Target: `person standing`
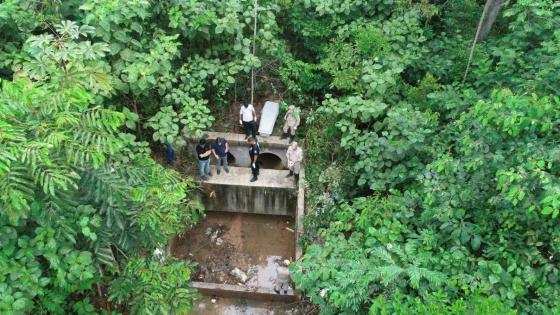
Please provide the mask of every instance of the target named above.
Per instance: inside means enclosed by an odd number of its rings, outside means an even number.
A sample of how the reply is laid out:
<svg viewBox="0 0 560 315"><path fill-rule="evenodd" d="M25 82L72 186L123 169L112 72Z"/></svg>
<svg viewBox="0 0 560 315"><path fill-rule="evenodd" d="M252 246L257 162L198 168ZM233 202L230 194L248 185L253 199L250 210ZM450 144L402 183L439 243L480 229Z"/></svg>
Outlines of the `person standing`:
<svg viewBox="0 0 560 315"><path fill-rule="evenodd" d="M227 154L229 151L229 144L224 138L218 137L213 145L212 150L213 153L216 158L217 161L216 166L218 176L221 172L222 165L226 173L229 173L229 170L227 158Z"/></svg>
<svg viewBox="0 0 560 315"><path fill-rule="evenodd" d="M290 137L290 142L294 140L295 134L298 127L300 123L300 110L293 105L290 105L287 111L284 116L284 120L283 133L282 139Z"/></svg>
<svg viewBox="0 0 560 315"><path fill-rule="evenodd" d="M259 170L258 159L260 152L260 147L255 137L250 137L248 140L249 145L250 143L249 153L251 164L252 177L250 181L250 182L254 182L258 180Z"/></svg>
<svg viewBox="0 0 560 315"><path fill-rule="evenodd" d="M175 152L172 145L168 142L166 142L166 161L168 165L173 165L173 164L175 161Z"/></svg>
<svg viewBox="0 0 560 315"><path fill-rule="evenodd" d="M246 139L250 137L256 138L256 128L257 116L254 108L252 104L246 104L241 105L240 112L240 118L239 122L243 127L246 137Z"/></svg>
<svg viewBox="0 0 560 315"><path fill-rule="evenodd" d="M198 159L199 174L202 180L208 180L208 177L211 176L210 165L210 156L212 151L205 138L200 139L199 143L196 147L196 151Z"/></svg>
<svg viewBox="0 0 560 315"><path fill-rule="evenodd" d="M288 165L290 172L286 177L295 176L296 180L299 180L299 176L301 165L303 158L303 152L296 141L293 141L288 148L286 153Z"/></svg>

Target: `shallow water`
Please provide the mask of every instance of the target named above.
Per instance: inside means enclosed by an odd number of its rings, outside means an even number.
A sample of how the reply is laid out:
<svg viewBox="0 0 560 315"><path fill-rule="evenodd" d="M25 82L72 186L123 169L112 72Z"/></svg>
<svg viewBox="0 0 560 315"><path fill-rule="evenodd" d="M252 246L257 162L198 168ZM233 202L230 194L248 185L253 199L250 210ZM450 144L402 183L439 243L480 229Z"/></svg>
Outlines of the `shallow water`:
<svg viewBox="0 0 560 315"><path fill-rule="evenodd" d="M289 304L278 302L267 302L251 301L236 299L203 297L202 299L195 303L195 307L190 314L193 315L290 315L303 314L298 309L298 304ZM214 298L214 304L212 301Z"/></svg>

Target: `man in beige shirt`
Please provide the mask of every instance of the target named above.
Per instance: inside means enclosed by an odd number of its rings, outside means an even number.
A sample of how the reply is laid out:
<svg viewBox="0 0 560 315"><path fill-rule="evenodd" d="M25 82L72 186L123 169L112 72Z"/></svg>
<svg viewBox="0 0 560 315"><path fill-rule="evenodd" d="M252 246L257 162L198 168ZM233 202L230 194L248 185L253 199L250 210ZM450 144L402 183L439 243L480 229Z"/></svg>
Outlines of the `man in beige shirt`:
<svg viewBox="0 0 560 315"><path fill-rule="evenodd" d="M284 116L284 119L283 134L282 138L287 138L289 135L290 139L290 142L294 140L295 134L298 127L300 123L300 113L299 109L292 105L290 105L287 111Z"/></svg>
<svg viewBox="0 0 560 315"><path fill-rule="evenodd" d="M297 141L293 141L288 148L286 154L288 163L288 167L291 172L286 177L295 176L297 181L299 179L299 175L301 166L301 163L303 159L303 154L302 150L298 145Z"/></svg>

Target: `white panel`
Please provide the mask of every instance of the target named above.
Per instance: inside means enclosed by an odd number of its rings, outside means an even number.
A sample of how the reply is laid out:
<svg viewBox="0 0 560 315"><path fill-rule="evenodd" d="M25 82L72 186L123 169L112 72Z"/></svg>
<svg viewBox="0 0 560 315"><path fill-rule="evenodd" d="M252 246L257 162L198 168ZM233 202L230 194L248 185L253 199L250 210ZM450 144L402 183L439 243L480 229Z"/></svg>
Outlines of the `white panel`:
<svg viewBox="0 0 560 315"><path fill-rule="evenodd" d="M275 123L279 113L279 104L275 102L270 101L266 101L262 110L260 120L259 129L258 131L260 135L267 136L271 135L274 128Z"/></svg>

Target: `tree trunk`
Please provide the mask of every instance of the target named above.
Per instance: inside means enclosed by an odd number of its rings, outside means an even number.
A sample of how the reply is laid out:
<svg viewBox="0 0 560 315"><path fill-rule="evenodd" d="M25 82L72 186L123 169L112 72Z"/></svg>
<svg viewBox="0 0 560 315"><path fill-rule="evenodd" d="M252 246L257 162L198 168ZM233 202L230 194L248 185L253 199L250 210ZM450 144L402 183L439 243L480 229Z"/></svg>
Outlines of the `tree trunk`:
<svg viewBox="0 0 560 315"><path fill-rule="evenodd" d="M496 20L502 5L503 0L487 0L485 6L484 10L486 13L482 18L482 22L480 26L480 31L476 40L478 42L484 41L488 35L492 27Z"/></svg>

